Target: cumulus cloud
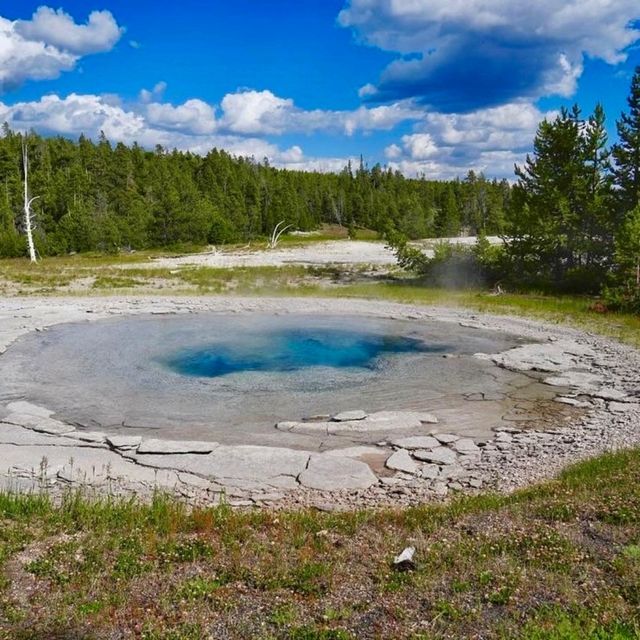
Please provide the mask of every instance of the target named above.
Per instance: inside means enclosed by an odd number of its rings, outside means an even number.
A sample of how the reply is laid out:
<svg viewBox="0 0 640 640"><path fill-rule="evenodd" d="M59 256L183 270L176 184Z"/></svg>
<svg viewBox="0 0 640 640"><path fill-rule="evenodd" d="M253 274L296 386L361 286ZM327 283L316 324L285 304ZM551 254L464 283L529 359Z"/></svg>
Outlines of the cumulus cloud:
<svg viewBox="0 0 640 640"><path fill-rule="evenodd" d="M636 0L538 0L534 2L522 0L351 0L339 16L339 23L354 30L361 42L404 55L384 69L377 85L366 84L359 93L365 100L383 102L411 98L445 112L468 111L511 102L520 98L537 98L544 95L572 95L581 74L585 55L616 65L626 59L625 49L640 38L637 21L640 11Z"/></svg>
<svg viewBox="0 0 640 640"><path fill-rule="evenodd" d="M423 109L417 107L409 101L369 108L363 106L353 111L313 110L305 110L297 107L291 99L278 97L268 90L260 91L246 89L232 94L227 94L221 101L222 115L220 127L237 134L277 135L294 132L311 133L319 131L342 133L351 136L357 131L390 130L402 121L417 120L423 115Z"/></svg>
<svg viewBox="0 0 640 640"><path fill-rule="evenodd" d="M135 142L147 148L153 148L159 144L166 148L182 150L204 155L214 148L223 149L236 156L254 157L259 160L266 157L273 165L303 170L326 171L338 170L346 164L348 158L319 158L307 157L299 145L283 148L260 137L235 135L216 130L214 110L210 106L200 100L190 100L181 105L174 106L166 104L137 104L126 106L109 96L71 94L64 98L53 95L44 96L40 100L9 105L0 102L0 122L6 121L13 129L25 131L33 129L45 134L75 137L83 134L96 140L102 130L110 141L131 144Z"/></svg>
<svg viewBox="0 0 640 640"><path fill-rule="evenodd" d="M0 16L0 93L17 88L28 80L41 80L58 78L63 72L72 70L83 55L111 50L121 36L123 29L118 26L111 13L107 11L95 11L90 14L87 24L76 24L72 17L60 10L56 11L47 7L41 7L34 14L31 20L10 21Z"/></svg>
<svg viewBox="0 0 640 640"><path fill-rule="evenodd" d="M538 125L541 120L555 118L556 112L542 112L531 103L517 102L497 107L489 108L466 114L454 114L432 113L427 114L416 132L402 137L398 144L389 145L384 151L391 167L399 170L406 175L425 175L429 178L444 179L464 175L470 170L486 172L489 176L512 178L514 163L521 163L529 150Z"/></svg>
<svg viewBox="0 0 640 640"><path fill-rule="evenodd" d="M168 103L150 103L146 109L146 119L149 124L165 129L180 131L198 135L213 133L216 129L215 111L210 105L200 99L191 99L180 105L174 106Z"/></svg>
<svg viewBox="0 0 640 640"><path fill-rule="evenodd" d="M112 14L108 11L92 11L86 24L76 24L73 18L61 9L55 10L43 5L35 12L30 21L19 20L14 23L15 32L26 40L43 43L79 56L111 50L120 38L124 30L117 24Z"/></svg>

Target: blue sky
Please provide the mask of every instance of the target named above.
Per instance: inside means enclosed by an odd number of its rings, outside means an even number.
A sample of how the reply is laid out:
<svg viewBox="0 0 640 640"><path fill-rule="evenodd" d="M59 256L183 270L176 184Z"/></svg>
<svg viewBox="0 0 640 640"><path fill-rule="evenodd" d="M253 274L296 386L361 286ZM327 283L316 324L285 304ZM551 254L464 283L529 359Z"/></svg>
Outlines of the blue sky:
<svg viewBox="0 0 640 640"><path fill-rule="evenodd" d="M195 0L161 4L147 0L103 0L99 3L64 0L50 7L41 2L0 0L0 118L18 129L33 128L47 134L98 136L101 129L113 140L153 147L156 143L202 153L216 145L237 154L267 157L277 166L336 171L349 159L363 154L368 163L388 164L410 175L445 178L480 169L490 176L511 177L513 163L522 161L531 144L538 121L562 105L578 102L589 112L598 100L604 104L613 137L615 119L623 108L634 66L640 65L640 6L636 0L526 0L236 0L231 2Z"/></svg>

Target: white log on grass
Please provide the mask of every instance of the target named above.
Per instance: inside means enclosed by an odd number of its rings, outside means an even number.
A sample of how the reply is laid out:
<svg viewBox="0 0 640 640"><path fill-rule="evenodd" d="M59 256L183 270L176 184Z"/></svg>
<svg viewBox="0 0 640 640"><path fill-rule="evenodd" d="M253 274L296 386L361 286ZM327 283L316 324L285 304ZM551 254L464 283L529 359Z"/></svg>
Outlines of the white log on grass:
<svg viewBox="0 0 640 640"><path fill-rule="evenodd" d="M35 263L37 260L33 238L32 228L33 228L31 205L39 196L29 198L28 179L28 153L26 143L23 142L22 148L24 176L24 217L28 246L30 260Z"/></svg>

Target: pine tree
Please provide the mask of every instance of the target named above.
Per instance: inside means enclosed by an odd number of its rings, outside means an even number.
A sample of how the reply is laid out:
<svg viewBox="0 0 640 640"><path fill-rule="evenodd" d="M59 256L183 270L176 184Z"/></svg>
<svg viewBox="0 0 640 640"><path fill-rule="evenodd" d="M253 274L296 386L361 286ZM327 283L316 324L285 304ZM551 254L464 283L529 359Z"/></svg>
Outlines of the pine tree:
<svg viewBox="0 0 640 640"><path fill-rule="evenodd" d="M528 156L524 167L515 167L519 179L514 191L508 232L512 238L507 248L514 267L521 277L537 283L549 283L555 286L596 290L603 278L613 249L609 240L608 200L610 189L604 113L600 106L586 122L581 119L579 107L575 106L571 111L564 109L553 122L543 121L540 125L534 141L534 156Z"/></svg>
<svg viewBox="0 0 640 640"><path fill-rule="evenodd" d="M613 155L615 162L615 181L621 216L634 209L640 202L640 65L635 70L628 99L629 113L621 113L621 118L617 122L617 129L619 141L613 148Z"/></svg>

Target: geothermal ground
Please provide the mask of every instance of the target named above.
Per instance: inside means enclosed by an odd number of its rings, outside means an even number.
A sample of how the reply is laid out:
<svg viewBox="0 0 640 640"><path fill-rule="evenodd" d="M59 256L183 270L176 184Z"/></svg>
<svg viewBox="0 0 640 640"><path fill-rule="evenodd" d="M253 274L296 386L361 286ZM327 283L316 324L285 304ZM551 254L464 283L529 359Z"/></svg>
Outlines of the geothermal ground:
<svg viewBox="0 0 640 640"><path fill-rule="evenodd" d="M2 486L23 490L42 488L56 493L70 486L83 486L99 492L149 495L159 487L200 503L227 502L234 505L307 506L332 509L389 504L412 504L458 492L474 492L484 488L509 490L552 475L569 462L640 442L637 425L640 414L640 359L635 349L579 331L515 318L486 316L463 311L375 302L322 299L197 298L4 299L0 304L0 368L4 381L0 386L0 476ZM94 323L116 317L192 315L206 313L246 316L253 314L334 316L343 313L347 303L349 316L406 322L420 329L432 322L445 323L454 335L495 332L506 341L499 351L464 354L466 361L474 360L485 381L472 388L453 389L412 402L410 406L383 406L364 395L350 406L340 404L320 415L281 415L256 439L225 438L224 429L206 430L206 420L180 432L175 423L134 425L89 419L97 398L83 404L82 388L77 389L76 407L84 408L81 417L51 399L48 406L29 384L21 393L6 377L12 354L36 332L50 332L67 323ZM65 386L63 366L57 384ZM104 407L96 406L96 416L104 415Z"/></svg>

